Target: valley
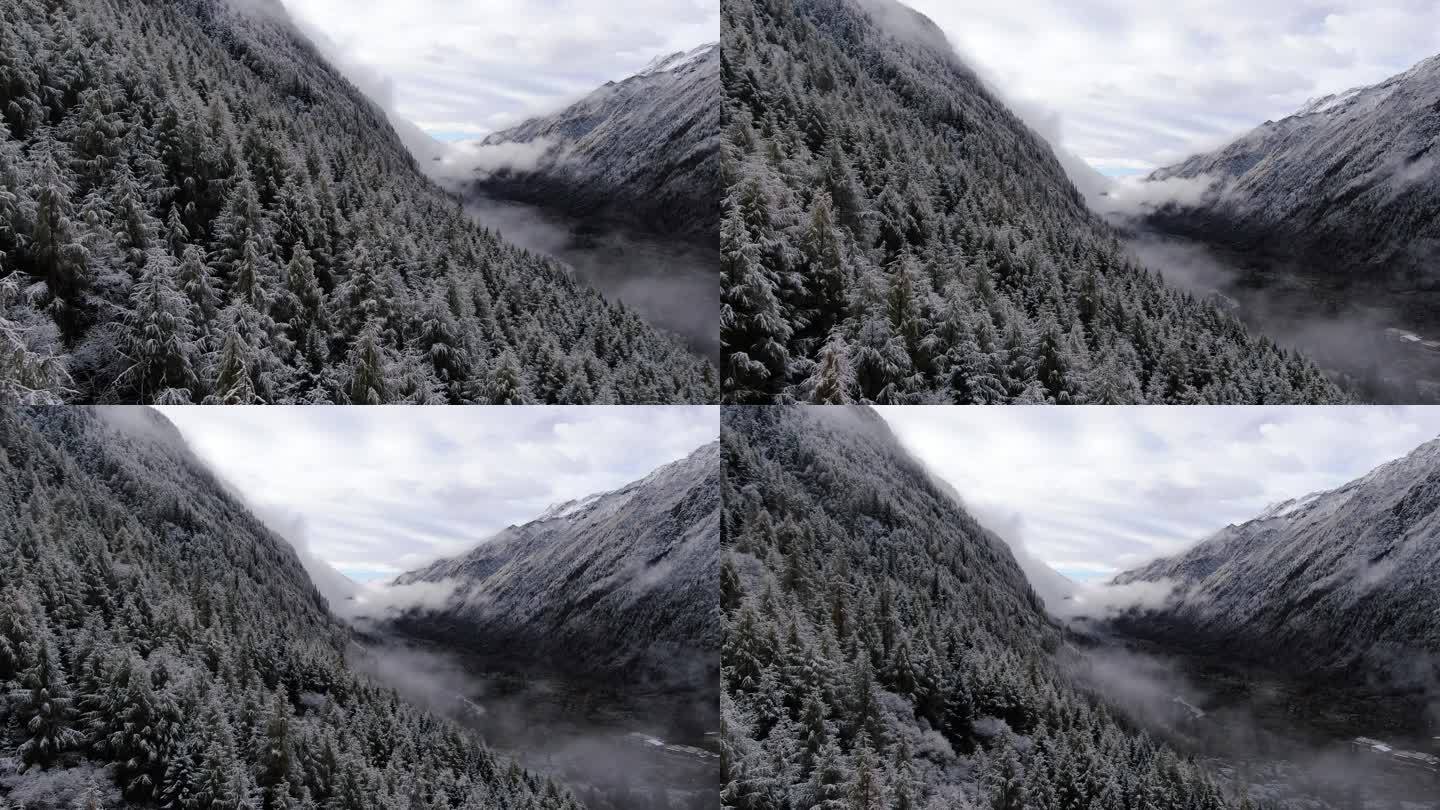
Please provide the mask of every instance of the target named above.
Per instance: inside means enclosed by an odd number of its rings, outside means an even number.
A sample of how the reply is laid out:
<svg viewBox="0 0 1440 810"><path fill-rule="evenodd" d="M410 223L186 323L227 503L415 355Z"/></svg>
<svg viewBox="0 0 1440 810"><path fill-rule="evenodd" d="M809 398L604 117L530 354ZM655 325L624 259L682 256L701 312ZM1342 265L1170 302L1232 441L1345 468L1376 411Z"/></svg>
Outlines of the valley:
<svg viewBox="0 0 1440 810"><path fill-rule="evenodd" d="M1316 265L1267 255L1256 250L1217 244L1211 232L1206 243L1189 236L1151 230L1149 224L1126 222L1130 248L1149 265L1157 268L1170 282L1226 310L1252 330L1310 358L1335 380L1365 402L1440 403L1440 346L1433 342L1440 334L1424 296L1377 289L1352 276L1316 273Z"/></svg>
<svg viewBox="0 0 1440 810"><path fill-rule="evenodd" d="M707 810L715 807L718 766L718 708L713 689L657 689L615 679L594 679L539 668L517 669L513 657L500 660L477 653L456 654L446 646L390 635L370 635L351 651L361 668L369 667L408 697L431 706L477 734L489 746L527 768L563 783L591 810Z"/></svg>
<svg viewBox="0 0 1440 810"><path fill-rule="evenodd" d="M718 363L719 344L717 319L720 293L713 250L618 226L603 228L567 219L561 214L524 202L490 199L474 191L466 200L465 209L478 224L498 230L509 241L519 247L553 257L610 301L617 301L659 330L679 336L694 353Z"/></svg>
<svg viewBox="0 0 1440 810"><path fill-rule="evenodd" d="M712 443L617 489L557 504L528 522L507 527L459 556L439 559L388 584L397 597L393 610L356 620L360 640L351 650L358 664L411 698L455 719L519 763L565 784L592 810L697 810L715 807L719 763L718 636L715 578L719 537L719 447ZM431 596L406 601L407 587Z"/></svg>
<svg viewBox="0 0 1440 810"><path fill-rule="evenodd" d="M1080 660L1075 663L1079 679L1130 719L1203 765L1223 786L1247 793L1259 806L1278 810L1396 808L1434 810L1440 783L1440 723L1412 698L1338 683L1327 685L1243 663L1218 651L1197 652L1172 639L1168 642L1129 637L1112 625L1089 625L1071 637ZM1116 664L1124 665L1126 678L1114 679Z"/></svg>

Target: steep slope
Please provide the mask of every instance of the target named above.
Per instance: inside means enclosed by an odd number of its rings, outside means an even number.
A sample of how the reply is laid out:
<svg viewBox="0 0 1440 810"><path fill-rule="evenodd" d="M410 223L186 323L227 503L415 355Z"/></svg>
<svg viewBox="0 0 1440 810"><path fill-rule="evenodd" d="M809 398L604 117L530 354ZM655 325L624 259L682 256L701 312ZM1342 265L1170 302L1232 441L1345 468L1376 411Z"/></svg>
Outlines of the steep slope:
<svg viewBox="0 0 1440 810"><path fill-rule="evenodd" d="M395 584L436 583L456 586L443 609L414 610L393 623L409 635L438 640L461 650L482 651L495 658L509 658L519 665L541 665L598 678L609 675L673 685L712 687L718 666L719 633L716 600L719 536L719 446L710 445L614 492L600 494L549 512L526 525L510 527L464 556L443 560L398 578Z"/></svg>
<svg viewBox="0 0 1440 810"><path fill-rule="evenodd" d="M722 662L722 804L726 807L990 807L1217 808L1226 806L1219 793L1188 763L1114 721L1105 707L1076 689L1060 661L1072 658L1007 546L981 526L904 451L877 414L867 408L726 407L721 418L725 474L721 597L725 634Z"/></svg>
<svg viewBox="0 0 1440 810"><path fill-rule="evenodd" d="M758 403L793 397L817 401L952 402L1314 402L1343 397L1311 364L1248 334L1241 324L1211 306L1167 287L1124 252L1112 230L1088 210L1049 147L996 99L958 58L934 23L891 0L723 0L723 52L722 385L727 402Z"/></svg>
<svg viewBox="0 0 1440 810"><path fill-rule="evenodd" d="M135 2L15 0L0 10L0 289L3 305L6 397L119 402L396 402L711 401L717 396L711 368L547 259L516 249L470 223L459 204L424 177L381 111L338 73L292 25L278 0L139 0Z"/></svg>
<svg viewBox="0 0 1440 810"><path fill-rule="evenodd" d="M352 671L345 662L350 633L330 616L292 549L243 507L188 450L173 426L153 411L135 409L13 408L0 411L0 753L0 806L26 808L204 806L392 808L426 800L469 809L502 806L577 807L539 779L511 769L457 728L409 706Z"/></svg>
<svg viewBox="0 0 1440 810"><path fill-rule="evenodd" d="M488 197L522 202L587 222L590 229L619 224L647 233L680 237L714 250L718 218L719 71L720 47L712 42L689 51L658 58L645 69L621 82L610 82L565 109L486 137L480 146L542 143L546 148L533 168L482 173L473 188Z"/></svg>
<svg viewBox="0 0 1440 810"><path fill-rule="evenodd" d="M1152 173L1150 181L1182 178L1207 180L1211 188L1198 204L1164 207L1150 218L1155 225L1205 241L1291 263L1322 285L1394 298L1414 318L1432 318L1440 308L1440 280L1434 268L1440 249L1440 55L1380 83L1317 99L1283 120L1266 122L1229 145Z"/></svg>
<svg viewBox="0 0 1440 810"><path fill-rule="evenodd" d="M1279 504L1245 524L1229 526L1187 552L1118 576L1116 583L1173 581L1176 589L1163 609L1136 613L1121 623L1128 630L1149 636L1165 635L1194 648L1215 649L1314 677L1357 674L1391 681L1392 686L1429 688L1440 681L1440 547L1434 540L1440 530L1440 439L1339 488Z"/></svg>

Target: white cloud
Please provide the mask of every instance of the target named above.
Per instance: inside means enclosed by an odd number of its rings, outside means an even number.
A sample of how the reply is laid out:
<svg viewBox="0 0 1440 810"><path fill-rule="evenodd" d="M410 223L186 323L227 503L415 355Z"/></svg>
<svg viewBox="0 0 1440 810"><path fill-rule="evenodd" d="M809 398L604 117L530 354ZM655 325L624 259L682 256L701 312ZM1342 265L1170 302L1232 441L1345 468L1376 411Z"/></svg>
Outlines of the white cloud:
<svg viewBox="0 0 1440 810"><path fill-rule="evenodd" d="M1051 567L1079 581L1104 579L1159 556L1174 554L1226 525L1251 519L1273 503L1338 486L1440 435L1440 409L1389 407L1082 407L1078 408L936 407L880 407L879 411L907 447L940 478L950 483L990 528L1018 543Z"/></svg>
<svg viewBox="0 0 1440 810"><path fill-rule="evenodd" d="M1376 82L1403 71L1440 49L1440 5L1430 0L1175 0L1163 4L1145 0L1023 0L998 4L990 0L902 0L938 23L966 56L997 81L1011 97L1057 111L1065 123L1060 129L1064 145L1101 171L1118 174L1167 165L1228 140L1265 121L1288 115L1309 99Z"/></svg>
<svg viewBox="0 0 1440 810"><path fill-rule="evenodd" d="M556 142L547 138L538 138L524 143L510 142L495 144L484 144L477 141L464 141L456 144L446 151L437 164L429 167L428 172L434 177L462 181L473 177L476 172L492 173L505 169L520 171L532 170Z"/></svg>
<svg viewBox="0 0 1440 810"><path fill-rule="evenodd" d="M322 32L331 45L325 50L350 73L364 73L363 90L390 96L395 113L443 139L470 137L510 126L534 114L558 108L611 80L618 80L643 68L654 56L686 50L719 37L719 0L621 0L603 4L566 0L282 0L290 13L307 29Z"/></svg>
<svg viewBox="0 0 1440 810"><path fill-rule="evenodd" d="M551 505L622 486L718 438L718 408L711 406L641 407L395 408L161 408L199 455L253 504L272 526L315 556L356 579L386 578L471 547L509 525L530 521Z"/></svg>

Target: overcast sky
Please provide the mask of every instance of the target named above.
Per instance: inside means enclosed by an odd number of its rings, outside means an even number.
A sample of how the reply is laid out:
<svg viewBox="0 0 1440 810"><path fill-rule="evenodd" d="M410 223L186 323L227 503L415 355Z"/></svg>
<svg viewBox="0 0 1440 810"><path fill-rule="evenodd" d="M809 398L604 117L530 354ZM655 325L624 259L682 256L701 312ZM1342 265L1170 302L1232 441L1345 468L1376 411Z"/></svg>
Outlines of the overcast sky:
<svg viewBox="0 0 1440 810"><path fill-rule="evenodd" d="M1289 115L1309 99L1381 81L1440 51L1440 3L1432 0L1008 0L902 0L936 21L964 54L1008 96L1058 114L1062 143L1104 173L1115 175L1145 171L1219 145L1265 121Z"/></svg>
<svg viewBox="0 0 1440 810"><path fill-rule="evenodd" d="M719 0L614 0L598 4L583 0L283 0L286 7L306 28L323 33L347 74L376 100L440 139L470 138L517 123L532 115L557 109L608 82L633 74L659 55L688 50L719 38Z"/></svg>
<svg viewBox="0 0 1440 810"><path fill-rule="evenodd" d="M392 576L435 558L467 550L504 527L533 519L551 505L619 487L718 438L718 409L712 406L536 407L425 408L392 406L371 408L252 407L248 408L160 408L199 454L254 504L270 525L350 577L361 581Z"/></svg>
<svg viewBox="0 0 1440 810"><path fill-rule="evenodd" d="M955 488L986 525L1074 580L1095 580L1184 549L1224 526L1253 518L1271 504L1344 484L1440 435L1440 407L1197 407L905 407L878 409L911 452Z"/></svg>

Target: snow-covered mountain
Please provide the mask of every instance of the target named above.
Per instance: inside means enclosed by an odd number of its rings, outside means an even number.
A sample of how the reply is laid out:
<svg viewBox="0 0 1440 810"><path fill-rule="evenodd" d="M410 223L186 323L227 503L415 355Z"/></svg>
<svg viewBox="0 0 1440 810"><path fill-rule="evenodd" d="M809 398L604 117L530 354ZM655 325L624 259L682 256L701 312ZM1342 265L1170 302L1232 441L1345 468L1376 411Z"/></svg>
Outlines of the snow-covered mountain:
<svg viewBox="0 0 1440 810"><path fill-rule="evenodd" d="M1118 243L1118 232L1090 208L1056 151L965 63L936 24L896 0L799 0L770 3L723 0L725 68L722 74L725 164L721 240L721 377L725 401L746 405L798 399L821 403L941 404L1334 401L1346 398L1310 362L1254 338L1225 311L1165 284Z"/></svg>
<svg viewBox="0 0 1440 810"><path fill-rule="evenodd" d="M477 174L475 189L488 197L535 205L550 212L588 220L615 221L650 232L682 235L697 242L713 246L717 237L719 186L719 43L709 43L688 51L659 57L638 73L619 82L609 82L567 108L486 137L479 146L494 147L510 144L543 145L544 149L532 170L505 169Z"/></svg>
<svg viewBox="0 0 1440 810"><path fill-rule="evenodd" d="M62 8L39 0L13 0L0 5L0 62L7 77L0 95L0 299L6 363L0 366L0 401L258 404L714 401L714 372L673 336L654 330L560 264L506 242L472 222L417 164L436 147L427 137L364 95L291 20L281 0L67 1Z"/></svg>
<svg viewBox="0 0 1440 810"><path fill-rule="evenodd" d="M1387 675L1400 684L1435 675L1426 670L1426 657L1440 654L1440 451L1439 438L1341 487L1277 504L1247 523L1228 526L1184 553L1117 576L1115 583L1170 582L1175 588L1163 609L1127 616L1124 626L1149 634L1166 634L1288 669L1360 670Z"/></svg>
<svg viewBox="0 0 1440 810"><path fill-rule="evenodd" d="M479 652L500 650L517 664L540 664L590 673L617 673L675 684L713 684L718 667L719 631L717 585L720 493L718 445L711 444L620 489L560 505L531 522L506 529L462 556L442 560L398 578L395 585L442 584L455 588L440 610L416 609L396 619L395 626L404 633Z"/></svg>
<svg viewBox="0 0 1440 810"><path fill-rule="evenodd" d="M1158 807L1224 808L1195 765L1116 721L1111 711L1076 686L1075 656L1009 547L976 519L906 451L880 415L865 407L726 407L722 413L726 533L719 581L725 640L721 686L723 807L871 807L954 808L1048 806L1046 796L1066 796L1064 807L1130 808L1119 784L1136 796L1164 796ZM853 806L830 797L861 797Z"/></svg>
<svg viewBox="0 0 1440 810"><path fill-rule="evenodd" d="M1440 55L1382 82L1313 100L1288 118L1266 122L1227 146L1154 172L1148 180L1205 179L1212 185L1198 205L1168 206L1151 218L1158 227L1217 245L1282 259L1302 261L1311 275L1323 274L1380 291L1402 292L1423 300L1406 302L1428 310L1440 304L1435 258L1440 255L1440 96Z"/></svg>

